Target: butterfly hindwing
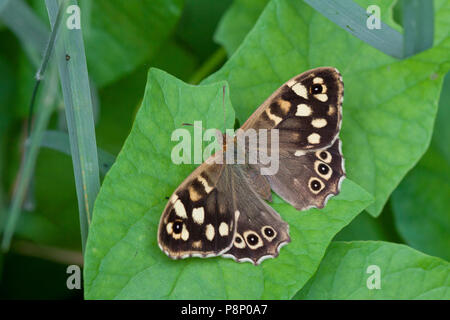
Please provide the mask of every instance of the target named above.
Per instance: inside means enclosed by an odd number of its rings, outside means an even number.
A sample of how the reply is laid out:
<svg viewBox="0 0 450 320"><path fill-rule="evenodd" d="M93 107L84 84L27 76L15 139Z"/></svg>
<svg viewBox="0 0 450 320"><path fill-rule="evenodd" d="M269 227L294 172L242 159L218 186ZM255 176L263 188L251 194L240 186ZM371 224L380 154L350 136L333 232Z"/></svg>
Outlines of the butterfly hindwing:
<svg viewBox="0 0 450 320"><path fill-rule="evenodd" d="M232 166L233 186L233 195L239 214L237 220L237 228L232 247L222 255L225 257L230 257L240 262L245 261L249 261L256 265L267 258L273 258L277 256L281 247L290 241L288 224L282 220L279 214L263 200L259 196L247 179L246 175L243 171L241 166Z"/></svg>
<svg viewBox="0 0 450 320"><path fill-rule="evenodd" d="M338 194L340 190L340 186L342 181L345 176L344 161L341 150L341 142L338 138L331 147L321 149L298 156L292 155L285 158L280 158L280 164L278 172L273 175L264 176L269 180L272 190L298 210L304 210L312 207L323 208L330 197Z"/></svg>

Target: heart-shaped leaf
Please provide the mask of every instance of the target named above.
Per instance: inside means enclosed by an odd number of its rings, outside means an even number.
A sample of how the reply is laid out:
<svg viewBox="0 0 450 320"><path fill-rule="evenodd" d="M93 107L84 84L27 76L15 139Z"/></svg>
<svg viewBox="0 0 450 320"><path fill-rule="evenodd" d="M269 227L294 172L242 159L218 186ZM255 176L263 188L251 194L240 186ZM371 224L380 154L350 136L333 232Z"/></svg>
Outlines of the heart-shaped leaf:
<svg viewBox="0 0 450 320"><path fill-rule="evenodd" d="M238 263L221 257L205 259L194 258L173 261L160 251L157 242L157 230L160 216L169 196L193 169L193 165L174 165L170 158L171 150L175 143L170 140L174 129L180 127L182 123L202 120L205 128L223 128L222 89L224 82L200 86L190 86L159 70L151 69L143 102L129 136L115 163L107 175L95 204L93 220L90 229L86 251L85 280L85 298L97 299L110 298L175 298L194 299L243 298L248 299L271 298L291 298L313 274L333 236L371 202L371 196L349 179L344 180L341 194L331 200L323 210L314 209L300 212L276 198L273 206L289 224L292 242L282 249L279 258L262 262L262 266L254 266L248 263ZM228 96L225 97L227 127L233 127L234 116Z"/></svg>

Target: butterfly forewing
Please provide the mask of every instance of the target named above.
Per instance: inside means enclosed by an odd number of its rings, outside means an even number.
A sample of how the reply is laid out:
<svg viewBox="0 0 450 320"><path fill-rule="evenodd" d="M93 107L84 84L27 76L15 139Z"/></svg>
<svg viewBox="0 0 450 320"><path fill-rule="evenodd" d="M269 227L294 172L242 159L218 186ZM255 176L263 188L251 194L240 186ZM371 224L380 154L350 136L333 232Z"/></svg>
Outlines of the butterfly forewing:
<svg viewBox="0 0 450 320"><path fill-rule="evenodd" d="M298 151L305 151L323 148L332 144L338 135L341 126L343 93L343 84L341 74L334 68L318 68L306 72L289 80L270 96L247 121L242 127L244 131L248 129L279 129L279 139L280 151L294 153Z"/></svg>
<svg viewBox="0 0 450 320"><path fill-rule="evenodd" d="M177 188L170 198L161 217L158 234L158 241L161 248L170 258L185 258L191 256L198 256L202 257L219 255L231 246L236 226L235 210L233 208L232 198L230 197L231 189L229 170L224 165L203 163Z"/></svg>

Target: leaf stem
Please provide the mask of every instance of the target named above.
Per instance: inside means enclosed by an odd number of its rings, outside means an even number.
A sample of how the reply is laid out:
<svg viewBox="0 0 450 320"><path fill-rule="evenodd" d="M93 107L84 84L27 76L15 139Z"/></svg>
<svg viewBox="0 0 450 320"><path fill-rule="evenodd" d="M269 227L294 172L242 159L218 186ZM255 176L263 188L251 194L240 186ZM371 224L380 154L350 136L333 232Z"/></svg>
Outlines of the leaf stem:
<svg viewBox="0 0 450 320"><path fill-rule="evenodd" d="M219 68L222 63L226 60L227 55L225 49L221 47L215 51L203 64L191 78L189 79L188 83L194 84L198 84L205 78Z"/></svg>

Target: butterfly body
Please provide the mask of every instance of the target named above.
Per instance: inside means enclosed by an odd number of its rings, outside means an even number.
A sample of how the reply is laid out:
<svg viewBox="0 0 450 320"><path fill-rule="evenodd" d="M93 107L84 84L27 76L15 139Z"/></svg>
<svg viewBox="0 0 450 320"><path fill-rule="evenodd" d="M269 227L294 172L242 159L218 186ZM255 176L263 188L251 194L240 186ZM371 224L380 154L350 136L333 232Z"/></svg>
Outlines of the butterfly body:
<svg viewBox="0 0 450 320"><path fill-rule="evenodd" d="M246 134L250 129L259 130L264 129L271 133L277 131L277 140L269 135L266 150L258 143L256 147L238 146L239 138L225 136L222 150L213 155L187 177L170 198L161 217L158 232L158 242L161 249L171 258L225 256L240 261L249 261L257 265L266 258L278 256L281 247L290 241L288 225L266 201L271 201L271 190L300 211L312 207L322 208L330 197L339 193L341 183L345 175L341 146L341 142L338 138L342 120L343 82L339 72L333 68L316 68L301 74L289 80L270 96L252 115L237 132ZM266 151L275 146L279 149L278 170L270 174L263 174L267 164L249 161L249 154L254 148ZM235 159L239 149L244 152L244 162L231 162L226 160Z"/></svg>

